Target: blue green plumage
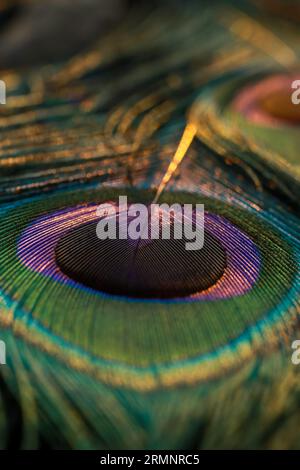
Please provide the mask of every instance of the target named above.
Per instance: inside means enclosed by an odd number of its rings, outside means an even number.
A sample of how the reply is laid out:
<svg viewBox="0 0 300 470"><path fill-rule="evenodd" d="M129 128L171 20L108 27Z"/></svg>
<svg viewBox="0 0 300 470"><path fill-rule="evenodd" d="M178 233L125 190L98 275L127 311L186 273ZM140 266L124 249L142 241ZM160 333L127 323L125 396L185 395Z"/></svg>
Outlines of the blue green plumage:
<svg viewBox="0 0 300 470"><path fill-rule="evenodd" d="M287 37L296 64L278 66L278 57L237 35L239 21L255 29L258 21L253 5L240 12L236 2L199 7L195 1L169 15L167 9L159 8L150 15L134 13L121 25L87 51L64 63L4 73L8 88L7 106L0 109L1 140L0 145L0 339L6 343L7 364L0 367L0 447L45 448L299 448L296 423L299 418L298 368L291 362L292 344L299 334L300 288L299 192L296 123L276 121L277 140L273 140L274 128L266 119L257 130L244 103L254 87L269 76L288 75L298 62L298 33ZM208 239L215 241L206 247L211 274L207 279L191 279L198 289L166 298L163 294L143 298L143 283L138 284L139 296L119 294L113 289L96 288L101 281L85 282L93 274L93 262L102 271L94 244L88 244L91 224L95 222L97 205L127 193L130 201L148 203L152 201L172 159L187 122L197 127L197 136L160 197L160 202L204 204ZM170 248L169 260L155 244L147 259L152 285L158 278L155 268L163 258L189 280L185 254ZM117 243L111 248L110 282L119 278L122 253ZM272 18L271 26L262 15L259 32L277 38L279 18ZM264 96L254 97L256 111L274 119L274 106L257 111ZM293 139L287 153L282 144L288 136ZM83 278L81 262L90 271Z"/></svg>

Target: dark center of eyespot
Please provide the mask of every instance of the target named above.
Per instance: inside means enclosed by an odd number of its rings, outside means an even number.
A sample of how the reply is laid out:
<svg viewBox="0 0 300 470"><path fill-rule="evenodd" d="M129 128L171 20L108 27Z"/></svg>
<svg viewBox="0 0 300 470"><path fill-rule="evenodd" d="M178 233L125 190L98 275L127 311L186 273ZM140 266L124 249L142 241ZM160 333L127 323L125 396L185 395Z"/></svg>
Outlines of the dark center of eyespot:
<svg viewBox="0 0 300 470"><path fill-rule="evenodd" d="M161 239L144 241L115 239L100 240L96 234L96 221L79 226L66 233L59 241L55 250L57 263L62 272L72 279L86 286L108 294L138 298L155 298L162 299L184 297L205 290L214 285L223 274L226 267L226 256L222 247L215 237L205 231L204 246L198 250L186 250L186 239Z"/></svg>
<svg viewBox="0 0 300 470"><path fill-rule="evenodd" d="M272 93L267 94L266 96L260 99L260 105L263 110L273 117L281 120L295 125L300 123L300 106L296 106L291 99L291 91L286 89L282 89Z"/></svg>

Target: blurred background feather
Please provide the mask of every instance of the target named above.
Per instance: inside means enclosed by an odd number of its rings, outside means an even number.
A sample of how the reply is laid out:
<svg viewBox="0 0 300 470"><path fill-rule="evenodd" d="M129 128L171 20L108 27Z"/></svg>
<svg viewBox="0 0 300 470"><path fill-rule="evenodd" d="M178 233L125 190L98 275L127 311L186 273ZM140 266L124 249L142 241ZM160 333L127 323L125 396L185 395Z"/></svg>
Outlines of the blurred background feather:
<svg viewBox="0 0 300 470"><path fill-rule="evenodd" d="M291 342L299 336L300 285L299 280L299 111L290 106L290 84L300 73L299 1L282 1L150 2L54 1L4 2L1 10L0 47L1 78L7 84L7 104L0 107L0 236L0 338L6 342L7 365L1 366L0 447L5 448L300 448L297 430L300 415L298 368L291 363ZM207 240L203 257L193 259L192 273L185 253L172 241L168 252L155 243L142 257L145 261L137 295L115 294L125 251L117 244L110 247L109 290L95 288L103 279L100 255L91 236L97 202L115 201L119 194L127 194L131 201L151 202L159 189L160 202L205 203ZM165 298L157 265L179 273L176 282L189 286L188 292L172 291L172 298ZM156 288L154 298L144 295L147 277Z"/></svg>

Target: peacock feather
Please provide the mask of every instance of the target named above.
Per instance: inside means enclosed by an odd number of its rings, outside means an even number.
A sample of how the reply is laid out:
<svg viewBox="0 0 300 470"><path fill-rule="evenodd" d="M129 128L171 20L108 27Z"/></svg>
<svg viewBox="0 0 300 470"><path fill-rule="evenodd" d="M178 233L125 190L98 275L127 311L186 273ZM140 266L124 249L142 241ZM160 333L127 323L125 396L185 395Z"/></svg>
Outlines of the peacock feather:
<svg viewBox="0 0 300 470"><path fill-rule="evenodd" d="M126 448L298 448L299 392L298 367L291 362L292 342L299 338L300 288L299 189L300 185L299 134L300 110L290 104L290 84L299 77L300 42L296 13L291 19L282 3L280 13L267 2L191 2L160 6L153 11L134 9L123 22L85 51L63 62L6 71L1 75L7 86L7 105L0 107L0 339L6 343L7 364L0 367L0 447L97 449ZM96 237L97 206L102 203L114 203L125 193L130 202L197 204L205 205L205 240L203 250L188 253L180 239L134 245L126 240L99 241Z"/></svg>

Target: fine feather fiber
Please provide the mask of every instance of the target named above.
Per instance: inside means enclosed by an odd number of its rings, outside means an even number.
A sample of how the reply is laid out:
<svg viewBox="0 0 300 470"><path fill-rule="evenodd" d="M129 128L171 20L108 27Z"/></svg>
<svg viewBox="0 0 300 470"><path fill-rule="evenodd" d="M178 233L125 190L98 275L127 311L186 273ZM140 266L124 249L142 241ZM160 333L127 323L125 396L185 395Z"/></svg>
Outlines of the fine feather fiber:
<svg viewBox="0 0 300 470"><path fill-rule="evenodd" d="M299 2L293 2L296 13L292 16L286 2L225 1L160 2L152 8L134 4L119 22L114 16L110 29L98 35L94 24L80 52L70 49L70 56L40 47L36 58L16 49L7 56L0 47L0 58L4 65L0 78L6 83L7 101L0 109L0 339L6 346L6 364L0 366L0 448L34 449L299 449L300 390L299 367L292 362L292 342L299 339L300 287L300 157L300 108L290 106L291 82L300 78ZM159 195L159 203L205 204L205 236L204 249L190 254L176 239L137 246L119 242L98 244L95 240L96 209L100 203L117 202L119 195L127 195L129 201L149 204ZM4 6L0 20L5 26L8 14Z"/></svg>

